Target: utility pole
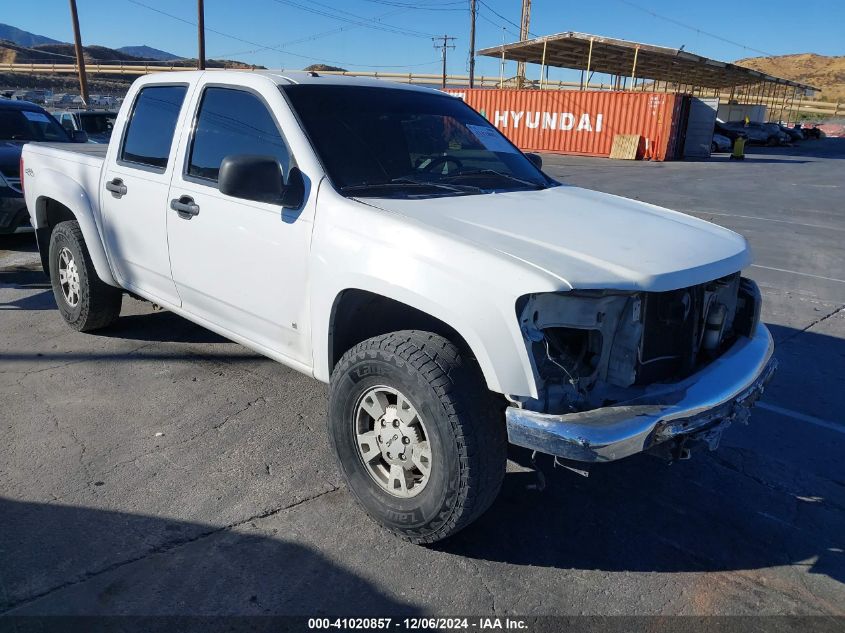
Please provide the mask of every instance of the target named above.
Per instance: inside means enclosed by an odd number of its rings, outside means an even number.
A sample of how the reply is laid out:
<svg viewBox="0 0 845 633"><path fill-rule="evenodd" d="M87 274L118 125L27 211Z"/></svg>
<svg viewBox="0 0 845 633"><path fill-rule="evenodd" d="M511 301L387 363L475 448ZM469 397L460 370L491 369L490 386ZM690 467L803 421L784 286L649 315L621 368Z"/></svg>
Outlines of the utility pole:
<svg viewBox="0 0 845 633"><path fill-rule="evenodd" d="M433 37L434 47L441 49L442 61L442 77L441 88L446 89L447 67L447 49L453 49L456 47L448 43L455 40L457 38L443 34L443 36ZM442 40L441 44L436 43Z"/></svg>
<svg viewBox="0 0 845 633"><path fill-rule="evenodd" d="M522 4L520 26L520 41L526 41L529 37L530 14L531 4L531 0L522 0ZM525 62L518 62L517 69L517 87L521 89L524 85L526 70Z"/></svg>
<svg viewBox="0 0 845 633"><path fill-rule="evenodd" d="M504 88L505 56L505 49L504 51L505 43L505 28L503 25L502 30L502 43L501 54L500 77L499 88L502 89Z"/></svg>
<svg viewBox="0 0 845 633"><path fill-rule="evenodd" d="M84 52L82 47L76 2L75 0L69 0L70 4L71 16L75 42L75 51L81 92L81 96L86 106L88 105L89 98L86 72L84 58Z"/></svg>
<svg viewBox="0 0 845 633"><path fill-rule="evenodd" d="M469 87L470 89L474 88L475 62L475 39L476 23L477 7L476 0L470 0L470 15L471 19L470 30L470 40L469 44L470 48L469 67Z"/></svg>
<svg viewBox="0 0 845 633"><path fill-rule="evenodd" d="M206 69L205 48L205 39L204 16L204 0L198 0L198 50L197 69L202 70Z"/></svg>

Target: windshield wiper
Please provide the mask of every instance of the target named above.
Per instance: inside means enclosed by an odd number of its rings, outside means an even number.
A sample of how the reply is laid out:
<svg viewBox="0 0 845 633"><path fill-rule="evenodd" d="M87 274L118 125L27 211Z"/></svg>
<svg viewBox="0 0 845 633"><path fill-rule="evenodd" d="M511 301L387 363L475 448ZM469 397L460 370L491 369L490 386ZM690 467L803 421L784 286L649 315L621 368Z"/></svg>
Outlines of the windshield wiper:
<svg viewBox="0 0 845 633"><path fill-rule="evenodd" d="M448 184L415 179L407 176L403 176L392 179L390 182L400 184L414 184L435 187L449 190L454 192L463 193L468 191L483 192L483 189L479 187L470 185Z"/></svg>
<svg viewBox="0 0 845 633"><path fill-rule="evenodd" d="M548 188L549 184L527 180L502 172L491 169L480 169L476 170L459 172L453 175L445 176L444 179L450 179L463 177L482 176L486 175L498 177L506 179L526 185L543 189Z"/></svg>
<svg viewBox="0 0 845 633"><path fill-rule="evenodd" d="M418 188L444 190L453 193L458 193L462 194L472 192L480 192L483 190L478 187L466 185L457 185L420 181L405 177L399 177L388 182L370 183L363 183L344 186L340 190L345 193L359 191L408 188Z"/></svg>

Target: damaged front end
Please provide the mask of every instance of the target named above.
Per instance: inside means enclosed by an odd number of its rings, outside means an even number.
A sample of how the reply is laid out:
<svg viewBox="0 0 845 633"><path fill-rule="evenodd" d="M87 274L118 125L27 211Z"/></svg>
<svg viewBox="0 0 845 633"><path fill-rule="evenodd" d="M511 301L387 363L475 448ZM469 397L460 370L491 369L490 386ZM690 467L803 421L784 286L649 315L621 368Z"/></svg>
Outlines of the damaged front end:
<svg viewBox="0 0 845 633"><path fill-rule="evenodd" d="M722 429L736 416L743 416L774 371L771 337L760 323L760 294L755 283L736 274L703 284L667 292L578 291L529 295L522 298L516 307L537 384L538 398L512 398L514 405L508 409L508 430L511 443L576 461L607 461L649 449L669 441L697 436L715 447Z"/></svg>

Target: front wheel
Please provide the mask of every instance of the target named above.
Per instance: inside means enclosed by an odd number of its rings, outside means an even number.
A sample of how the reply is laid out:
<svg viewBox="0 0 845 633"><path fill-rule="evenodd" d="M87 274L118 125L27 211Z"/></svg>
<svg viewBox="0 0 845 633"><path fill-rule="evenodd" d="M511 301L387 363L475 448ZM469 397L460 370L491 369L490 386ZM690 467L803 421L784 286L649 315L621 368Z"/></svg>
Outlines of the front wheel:
<svg viewBox="0 0 845 633"><path fill-rule="evenodd" d="M106 327L115 321L119 316L122 300L122 291L103 282L98 276L89 255L81 229L76 221L65 221L56 225L51 234L49 249L49 265L52 287L59 311L68 325L75 330L86 332Z"/></svg>
<svg viewBox="0 0 845 633"><path fill-rule="evenodd" d="M329 406L329 439L348 485L363 509L382 526L413 543L433 543L452 535L479 517L493 502L501 486L506 466L506 433L503 413L486 387L477 366L447 339L428 332L400 331L370 339L347 351L332 373Z"/></svg>

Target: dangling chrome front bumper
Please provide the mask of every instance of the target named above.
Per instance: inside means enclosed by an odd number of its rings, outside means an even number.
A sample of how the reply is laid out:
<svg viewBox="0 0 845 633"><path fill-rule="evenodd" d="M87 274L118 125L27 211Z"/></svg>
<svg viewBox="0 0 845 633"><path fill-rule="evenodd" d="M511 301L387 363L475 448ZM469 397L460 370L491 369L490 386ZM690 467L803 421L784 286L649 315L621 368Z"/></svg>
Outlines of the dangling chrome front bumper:
<svg viewBox="0 0 845 633"><path fill-rule="evenodd" d="M506 412L508 436L511 443L525 448L575 461L586 462L613 461L648 450L670 440L686 437L691 438L708 434L712 437L734 420L747 418L749 409L760 396L777 368L772 337L764 324L759 324L752 338L743 337L722 355L697 373L678 383L656 386L645 395L633 400L589 411L558 415L541 413L510 406Z"/></svg>

